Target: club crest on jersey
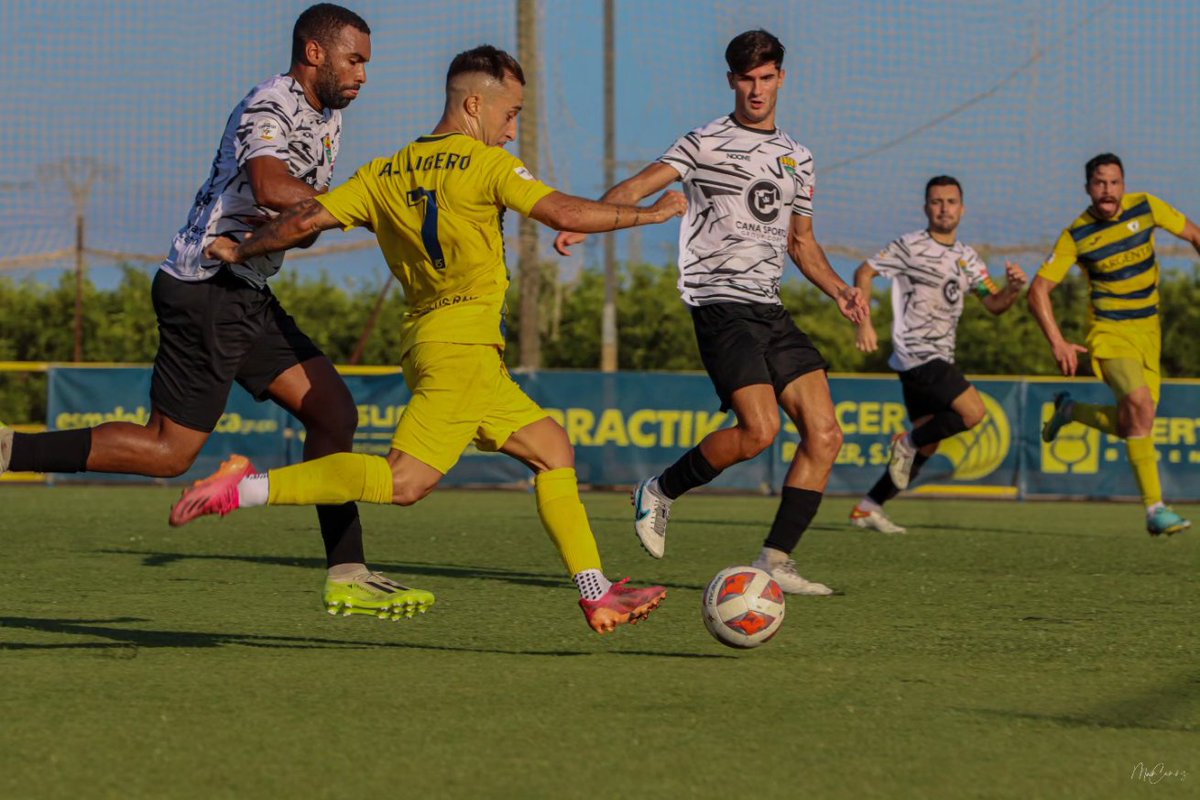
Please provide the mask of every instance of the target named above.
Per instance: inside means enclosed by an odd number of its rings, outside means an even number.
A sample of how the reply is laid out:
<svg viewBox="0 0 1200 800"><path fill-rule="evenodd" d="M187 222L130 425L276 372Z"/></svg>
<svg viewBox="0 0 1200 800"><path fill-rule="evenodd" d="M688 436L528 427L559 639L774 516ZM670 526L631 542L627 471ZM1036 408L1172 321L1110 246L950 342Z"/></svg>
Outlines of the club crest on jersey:
<svg viewBox="0 0 1200 800"><path fill-rule="evenodd" d="M1128 223L1127 226L1128 230L1136 233L1140 228L1140 221L1135 220Z"/></svg>
<svg viewBox="0 0 1200 800"><path fill-rule="evenodd" d="M782 169L789 174L795 175L797 165L795 160L787 156L780 156L778 161Z"/></svg>
<svg viewBox="0 0 1200 800"><path fill-rule="evenodd" d="M327 132L322 138L322 143L326 158L331 165L334 160L335 154L334 155L332 139L330 135Z"/></svg>
<svg viewBox="0 0 1200 800"><path fill-rule="evenodd" d="M943 296L947 303L953 306L958 304L962 296L962 288L958 277L954 276L943 285L942 292Z"/></svg>
<svg viewBox="0 0 1200 800"><path fill-rule="evenodd" d="M779 187L770 180L760 180L750 186L746 195L746 202L748 210L760 223L770 223L775 221L780 213L782 193Z"/></svg>
<svg viewBox="0 0 1200 800"><path fill-rule="evenodd" d="M256 134L261 140L268 141L272 141L280 132L280 124L275 120L270 118L266 118L259 121L256 126Z"/></svg>

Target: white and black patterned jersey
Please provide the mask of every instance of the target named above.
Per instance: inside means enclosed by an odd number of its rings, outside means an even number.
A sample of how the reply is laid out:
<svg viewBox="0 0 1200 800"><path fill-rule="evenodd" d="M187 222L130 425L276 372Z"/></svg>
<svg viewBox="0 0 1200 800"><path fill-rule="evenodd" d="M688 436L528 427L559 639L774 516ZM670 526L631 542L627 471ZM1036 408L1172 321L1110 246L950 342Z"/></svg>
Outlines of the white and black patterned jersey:
<svg viewBox="0 0 1200 800"><path fill-rule="evenodd" d="M998 289L989 277L986 265L971 247L959 241L949 246L937 242L926 229L906 234L895 240L867 262L877 272L892 281L893 325L893 352L888 364L897 371L905 371L936 359L954 363L957 324L962 313L964 294L970 290L982 295L994 294Z"/></svg>
<svg viewBox="0 0 1200 800"><path fill-rule="evenodd" d="M185 226L175 236L170 253L160 267L183 281L200 281L212 276L222 265L202 252L218 235L231 234L240 241L254 226L245 220L276 214L256 204L245 167L248 159L266 156L286 161L290 174L318 190L328 189L340 143L341 113L337 110L315 111L307 100L300 84L288 75L277 75L257 85L238 105L229 117L207 181L199 190ZM230 268L242 278L260 287L281 268L284 253L276 251Z"/></svg>
<svg viewBox="0 0 1200 800"><path fill-rule="evenodd" d="M685 134L658 159L678 171L684 184L689 207L681 222L679 245L680 292L685 303L695 306L724 302L779 304L779 287L786 258L788 234L792 213L811 217L815 183L812 154L785 133L742 127L730 114Z"/></svg>

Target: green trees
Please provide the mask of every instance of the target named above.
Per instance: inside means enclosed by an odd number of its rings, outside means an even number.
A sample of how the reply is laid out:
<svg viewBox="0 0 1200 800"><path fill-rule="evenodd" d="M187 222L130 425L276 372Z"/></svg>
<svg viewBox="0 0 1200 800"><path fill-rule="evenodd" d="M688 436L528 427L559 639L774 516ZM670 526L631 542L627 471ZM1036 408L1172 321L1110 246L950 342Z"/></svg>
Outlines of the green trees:
<svg viewBox="0 0 1200 800"><path fill-rule="evenodd" d="M619 301L619 365L626 370L701 370L688 312L678 297L675 267L636 264L625 267ZM57 285L0 278L0 361L68 361L72 352L73 276L65 275ZM337 364L348 362L380 294L380 282L336 283L325 274L313 278L286 271L271 284L286 309ZM86 289L84 354L87 361L151 362L158 341L150 295L153 270L126 267L118 286L109 290ZM1000 317L991 316L977 301L969 299L959 327L957 358L966 371L976 374L1057 374L1044 338L1022 302ZM603 276L587 270L570 283L558 285L548 281L542 299L543 365L548 368L595 369L599 362ZM874 294L872 311L881 346L875 354L862 354L855 347L855 329L841 317L834 303L805 281L788 280L781 291L786 306L828 359L834 372L886 371L890 345L891 304L889 290L881 285ZM1162 277L1163 371L1168 377L1200 377L1200 272L1170 272ZM35 422L42 419L46 403L44 375L0 371L0 422ZM363 364L396 364L405 304L400 288L393 284L364 351ZM1068 338L1082 343L1087 329L1088 286L1076 272L1053 295L1061 327ZM521 320L514 314L509 319L509 341L515 344ZM520 307L514 295L509 309Z"/></svg>

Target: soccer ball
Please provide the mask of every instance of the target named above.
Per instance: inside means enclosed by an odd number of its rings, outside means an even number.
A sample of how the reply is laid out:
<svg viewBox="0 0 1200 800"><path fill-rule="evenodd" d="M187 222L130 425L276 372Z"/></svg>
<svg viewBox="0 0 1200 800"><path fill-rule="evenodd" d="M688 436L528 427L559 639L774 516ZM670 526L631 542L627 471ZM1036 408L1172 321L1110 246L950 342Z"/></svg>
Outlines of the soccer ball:
<svg viewBox="0 0 1200 800"><path fill-rule="evenodd" d="M754 648L770 640L779 630L785 614L785 602L783 593L776 581L764 571L750 566L734 566L720 571L707 586L702 599L702 615L708 631L721 643L734 648Z"/></svg>

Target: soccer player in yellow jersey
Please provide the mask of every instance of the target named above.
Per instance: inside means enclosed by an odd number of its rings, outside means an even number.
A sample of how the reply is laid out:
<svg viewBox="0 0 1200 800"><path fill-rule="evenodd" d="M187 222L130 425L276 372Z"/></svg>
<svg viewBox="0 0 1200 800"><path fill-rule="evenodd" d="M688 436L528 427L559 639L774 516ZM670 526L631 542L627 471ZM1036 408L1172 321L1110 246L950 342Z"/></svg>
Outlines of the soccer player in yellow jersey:
<svg viewBox="0 0 1200 800"><path fill-rule="evenodd" d="M1125 194L1123 164L1117 156L1106 152L1093 158L1085 164L1086 190L1092 202L1088 209L1063 231L1053 251L1033 282L1028 295L1030 308L1049 342L1063 375L1072 376L1077 372L1079 354L1090 351L1093 367L1117 397L1116 407L1074 402L1066 391L1055 396L1055 411L1043 428L1042 439L1053 442L1062 426L1074 421L1123 438L1146 507L1147 527L1150 535L1172 534L1190 527L1190 523L1164 504L1152 432L1160 389L1161 330L1158 312L1160 268L1154 252L1154 230L1159 227L1192 244L1200 253L1200 228L1167 203L1147 193ZM1091 324L1086 347L1065 340L1055 320L1050 293L1075 263L1087 273L1091 287Z"/></svg>
<svg viewBox="0 0 1200 800"><path fill-rule="evenodd" d="M189 490L172 509L171 523L178 525L205 514L225 514L241 506L343 503L352 500L410 506L431 492L472 441L481 450L503 452L533 469L539 516L581 592L580 603L590 627L601 633L645 617L666 595L662 586L636 588L607 580L578 491L573 450L564 430L520 390L504 368L503 300L509 284L502 239L502 214L507 207L556 229L601 232L667 221L687 209L683 194L668 191L649 208L593 202L561 193L538 181L502 146L515 139L525 80L520 65L509 54L487 45L457 55L447 73L445 112L434 130L391 156L368 162L347 183L282 215L239 244L223 238L209 252L227 263L239 263L260 253L285 250L323 229L365 227L371 229L410 303L399 356L412 397L396 429L388 458L346 453L256 475L245 457L230 458L218 473ZM422 610L434 600L428 593L415 610Z"/></svg>

